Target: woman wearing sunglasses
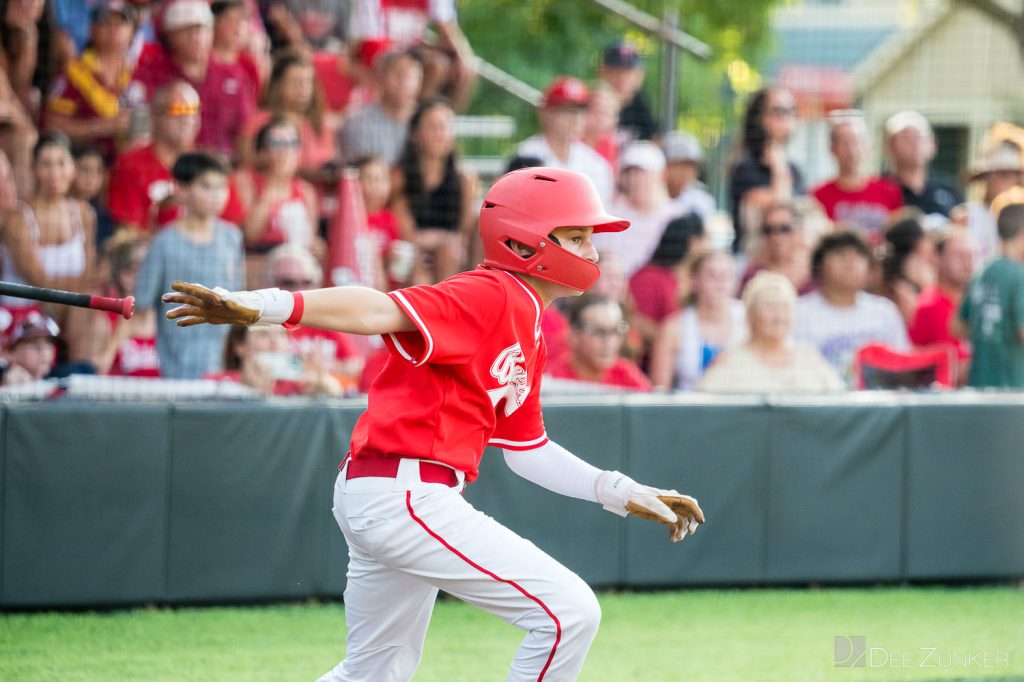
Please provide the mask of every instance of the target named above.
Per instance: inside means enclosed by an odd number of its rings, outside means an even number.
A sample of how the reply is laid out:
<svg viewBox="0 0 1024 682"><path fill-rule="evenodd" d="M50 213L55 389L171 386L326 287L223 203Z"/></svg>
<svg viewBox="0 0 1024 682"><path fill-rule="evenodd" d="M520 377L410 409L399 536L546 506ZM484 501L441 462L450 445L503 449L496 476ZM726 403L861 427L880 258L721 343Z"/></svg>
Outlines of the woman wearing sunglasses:
<svg viewBox="0 0 1024 682"><path fill-rule="evenodd" d="M245 212L245 218L241 226L244 230L248 267L247 281L256 284L268 250L282 243L295 243L312 251L318 256L324 252L316 233L318 215L315 191L309 183L298 177L300 139L298 130L294 123L282 117L274 117L260 128L255 137L255 163L253 168L243 168L234 175L233 182Z"/></svg>
<svg viewBox="0 0 1024 682"><path fill-rule="evenodd" d="M760 226L757 232L759 238L750 262L741 279L740 291L743 292L752 278L761 271L775 272L786 276L801 295L809 292L814 286L810 274L810 252L799 212L794 204L789 202L777 202L769 205L764 210Z"/></svg>

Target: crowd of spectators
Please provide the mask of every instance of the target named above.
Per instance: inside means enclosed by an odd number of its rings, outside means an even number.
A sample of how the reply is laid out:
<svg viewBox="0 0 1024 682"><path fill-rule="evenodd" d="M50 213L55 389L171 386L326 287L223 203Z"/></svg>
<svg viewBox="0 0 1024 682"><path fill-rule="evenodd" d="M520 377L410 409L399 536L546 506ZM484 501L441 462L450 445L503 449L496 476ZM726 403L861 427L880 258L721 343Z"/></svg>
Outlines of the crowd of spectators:
<svg viewBox="0 0 1024 682"><path fill-rule="evenodd" d="M178 279L233 289L274 286L295 291L337 282L333 271L348 249L379 264L371 283L385 289L437 282L480 262L475 215L486 186L463 166L454 124L473 94L476 58L457 21L453 0L396 3L385 0L9 0L0 3L0 262L3 280L110 296L135 296L137 313L132 319L6 297L0 300L5 385L77 373L237 382L266 395L346 395L365 388L381 366L381 344L335 332L212 326L178 329L165 319L161 295ZM644 59L633 44L619 40L599 53L594 74L560 75L547 85L537 109L538 131L510 148L509 169L543 165L578 170L591 178L611 213L632 221L628 232L595 237L603 275L591 293L549 307L542 319L552 379L642 391L675 389L726 392L835 391L868 386L880 372L924 387L949 374L948 386L1024 388L1024 131L1008 123L995 124L959 181L933 172L937 141L928 119L913 110L894 113L884 127L885 175L868 172L869 130L858 110L833 110L828 119L835 177L812 188L787 150L799 120L792 93L768 86L749 97L722 180L728 198L721 205L704 184L705 150L693 132L659 127L644 93ZM922 375L914 359L923 352L949 363L944 372ZM875 367L865 350L881 346L895 362Z"/></svg>

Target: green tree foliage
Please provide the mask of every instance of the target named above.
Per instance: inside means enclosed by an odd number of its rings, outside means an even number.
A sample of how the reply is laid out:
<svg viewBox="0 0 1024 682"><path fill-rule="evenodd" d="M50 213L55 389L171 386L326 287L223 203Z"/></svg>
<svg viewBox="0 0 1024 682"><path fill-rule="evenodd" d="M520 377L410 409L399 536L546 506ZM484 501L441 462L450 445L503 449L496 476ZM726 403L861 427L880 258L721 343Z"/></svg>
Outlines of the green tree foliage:
<svg viewBox="0 0 1024 682"><path fill-rule="evenodd" d="M590 0L459 0L460 23L478 55L540 90L558 74L572 74L591 82L596 79L601 47L624 36L634 41L647 58L647 76L644 88L656 108L660 100L660 67L663 47L657 37L645 33ZM735 119L737 106L734 93L757 85L758 77L754 66L770 47L770 11L783 0L728 0L716 3L703 0L630 0L633 7L660 18L667 7L678 10L683 30L710 45L714 56L706 62L687 55L681 59L677 93L680 120L676 123L701 134L707 143L715 144L717 140L709 139L713 130L719 133ZM472 108L473 113L503 113L516 117L523 135L536 128L535 118L529 106L486 83L481 83Z"/></svg>

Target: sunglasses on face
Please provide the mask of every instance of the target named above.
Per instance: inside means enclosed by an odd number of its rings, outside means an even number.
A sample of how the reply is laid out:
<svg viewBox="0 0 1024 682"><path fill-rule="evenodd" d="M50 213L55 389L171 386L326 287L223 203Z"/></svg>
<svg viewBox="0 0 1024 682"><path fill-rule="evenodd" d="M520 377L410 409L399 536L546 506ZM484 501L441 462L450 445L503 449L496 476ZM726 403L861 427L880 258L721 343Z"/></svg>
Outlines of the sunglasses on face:
<svg viewBox="0 0 1024 682"><path fill-rule="evenodd" d="M767 108L768 114L777 117L790 116L794 116L796 112L795 108L791 107L775 106Z"/></svg>
<svg viewBox="0 0 1024 682"><path fill-rule="evenodd" d="M281 278L282 279L277 279L275 284L278 288L285 289L290 289L302 287L311 287L315 283L310 279L303 279Z"/></svg>
<svg viewBox="0 0 1024 682"><path fill-rule="evenodd" d="M790 224L783 224L779 225L763 225L760 231L762 236L768 237L777 234L781 235L785 234L789 234L793 232L793 226Z"/></svg>
<svg viewBox="0 0 1024 682"><path fill-rule="evenodd" d="M191 116L195 116L199 114L199 104L179 103L173 103L164 112L165 115L173 117Z"/></svg>
<svg viewBox="0 0 1024 682"><path fill-rule="evenodd" d="M628 323L623 321L615 327L610 328L593 325L583 325L577 328L585 335L599 338L619 338L626 334L628 330Z"/></svg>
<svg viewBox="0 0 1024 682"><path fill-rule="evenodd" d="M266 147L271 150L278 149L294 149L299 148L300 144L299 140L296 138L288 138L286 139L271 139L267 140Z"/></svg>

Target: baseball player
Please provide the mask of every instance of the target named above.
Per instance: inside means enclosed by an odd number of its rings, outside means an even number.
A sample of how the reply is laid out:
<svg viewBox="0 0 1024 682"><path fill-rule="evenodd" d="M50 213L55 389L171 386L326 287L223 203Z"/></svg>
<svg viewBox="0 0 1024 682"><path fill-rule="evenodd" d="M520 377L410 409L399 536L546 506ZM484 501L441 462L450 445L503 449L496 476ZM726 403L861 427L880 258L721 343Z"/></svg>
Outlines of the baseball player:
<svg viewBox="0 0 1024 682"><path fill-rule="evenodd" d="M639 484L620 472L598 470L548 439L541 414L540 381L546 355L540 324L543 308L560 296L579 295L600 277L592 233L624 231L629 222L606 214L593 183L580 173L550 168L527 168L503 175L485 196L479 219L485 264L432 286L418 286L386 293L362 287L329 288L296 293L272 289L232 292L177 281L163 300L181 304L166 314L181 326L228 323L304 325L382 337L391 354L369 391L367 411L358 419L335 485L333 512L350 548L344 611L348 629L346 659L321 678L321 682L410 680L418 665L433 605L439 589L497 615L526 632L510 669L508 680L575 680L601 619L597 599L582 579L526 540L471 506L460 493L476 476L485 445L502 447L507 465L519 475L554 492L599 503L620 516L628 513L667 524L672 542L693 533L705 517L694 498Z"/></svg>

